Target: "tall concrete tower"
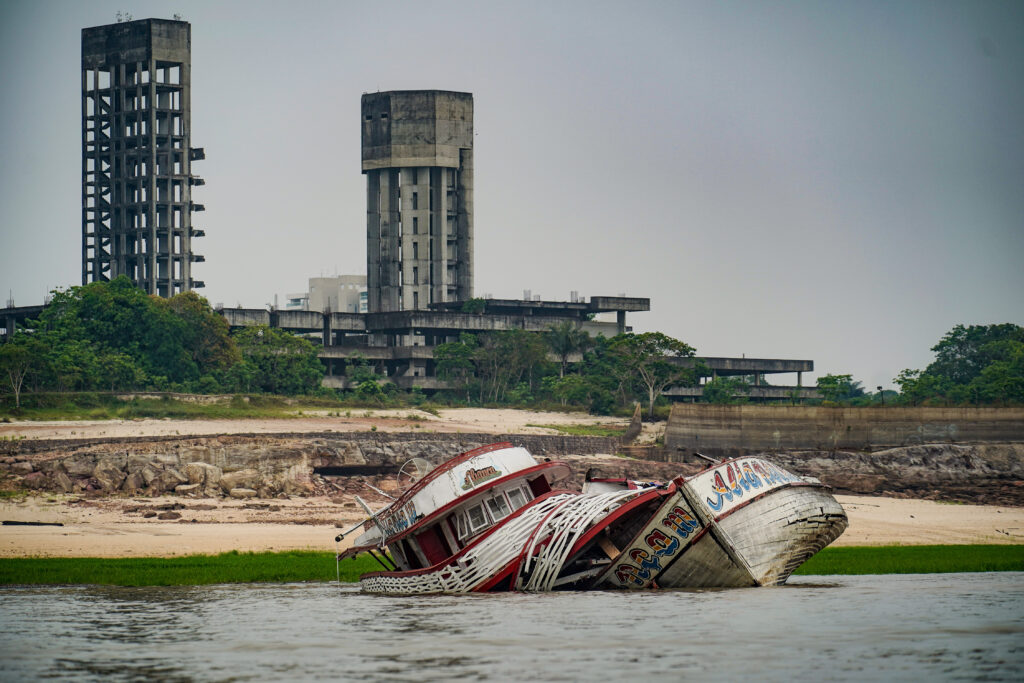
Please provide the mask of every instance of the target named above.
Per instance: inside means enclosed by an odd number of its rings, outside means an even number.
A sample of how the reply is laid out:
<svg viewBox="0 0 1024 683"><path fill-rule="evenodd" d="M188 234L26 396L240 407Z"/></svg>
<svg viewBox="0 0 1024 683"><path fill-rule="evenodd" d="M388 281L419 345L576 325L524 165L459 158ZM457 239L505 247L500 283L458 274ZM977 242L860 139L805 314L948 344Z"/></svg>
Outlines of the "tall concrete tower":
<svg viewBox="0 0 1024 683"><path fill-rule="evenodd" d="M146 292L165 297L205 285L192 277L191 264L205 259L192 253L192 239L204 233L192 227L192 212L205 208L192 202L191 188L204 182L191 174L191 162L205 157L202 149L191 148L190 91L190 24L182 21L148 19L82 29L82 143L83 147L82 224L82 282L106 281L123 273Z"/></svg>
<svg viewBox="0 0 1024 683"><path fill-rule="evenodd" d="M471 299L473 291L473 101L471 93L431 90L372 93L362 95L362 171L367 177L367 279L369 312L425 309L430 303Z"/></svg>

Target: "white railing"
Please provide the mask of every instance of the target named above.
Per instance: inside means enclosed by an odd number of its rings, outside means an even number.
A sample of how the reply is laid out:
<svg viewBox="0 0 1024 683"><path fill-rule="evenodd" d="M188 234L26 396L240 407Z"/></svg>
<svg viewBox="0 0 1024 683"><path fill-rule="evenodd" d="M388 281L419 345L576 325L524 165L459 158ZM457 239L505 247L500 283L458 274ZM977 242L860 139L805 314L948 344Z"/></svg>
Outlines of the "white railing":
<svg viewBox="0 0 1024 683"><path fill-rule="evenodd" d="M489 579L519 556L534 530L551 512L564 502L581 497L577 494L566 493L549 497L526 509L522 514L507 521L498 529L469 549L452 563L433 571L417 574L389 575L385 574L368 577L360 581L363 590L370 592L412 594L435 593L458 593L469 592Z"/></svg>
<svg viewBox="0 0 1024 683"><path fill-rule="evenodd" d="M382 574L361 580L362 589L369 592L413 594L470 592L490 579L516 559L524 558L513 581L517 591L551 591L578 538L602 518L629 500L648 491L640 489L588 495L568 494L554 495L528 508L519 516L509 520L450 564L433 571L414 574L394 575Z"/></svg>
<svg viewBox="0 0 1024 683"><path fill-rule="evenodd" d="M551 591L577 539L601 519L630 499L648 491L640 489L579 496L561 503L543 522L543 526L534 536L527 547L524 560L515 581L515 590L530 591Z"/></svg>

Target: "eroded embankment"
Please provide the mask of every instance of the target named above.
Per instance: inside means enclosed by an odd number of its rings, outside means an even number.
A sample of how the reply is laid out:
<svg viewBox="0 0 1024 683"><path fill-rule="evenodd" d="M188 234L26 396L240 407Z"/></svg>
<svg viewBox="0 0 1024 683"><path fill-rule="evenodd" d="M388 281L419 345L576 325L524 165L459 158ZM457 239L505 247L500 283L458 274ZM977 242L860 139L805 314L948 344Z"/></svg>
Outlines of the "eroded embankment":
<svg viewBox="0 0 1024 683"><path fill-rule="evenodd" d="M238 435L192 438L169 437L70 441L23 441L0 443L0 469L7 488L89 494L160 495L167 493L200 497L269 498L281 495L328 495L349 490L365 493L364 481L385 490L393 489L401 465L412 458L423 458L435 465L461 452L493 442L508 441L524 446L538 457L566 457L581 454L614 453L618 441L597 437L467 434L380 434L360 432L345 434ZM657 462L652 469L661 472Z"/></svg>
<svg viewBox="0 0 1024 683"><path fill-rule="evenodd" d="M801 474L816 476L842 493L848 493L945 500L979 504L1024 506L1024 443L992 443L971 445L949 444L926 444L894 448L872 452L836 451L799 451L770 456L778 463Z"/></svg>
<svg viewBox="0 0 1024 683"><path fill-rule="evenodd" d="M588 469L594 468L603 476L662 480L700 470L706 463L672 463L616 457L617 440L595 437L520 435L335 432L325 434L236 435L212 437L171 437L68 441L21 441L0 443L0 474L5 488L102 495L158 496L167 493L199 497L270 498L285 495L366 494L365 481L385 491L394 490L400 466L413 457L423 458L435 465L461 452L500 440L525 446L539 458L561 458L573 464L574 485L578 487ZM910 446L869 453L846 451L802 451L764 455L796 473L814 476L843 493L952 500L973 503L1024 506L1024 443L967 445L931 444Z"/></svg>

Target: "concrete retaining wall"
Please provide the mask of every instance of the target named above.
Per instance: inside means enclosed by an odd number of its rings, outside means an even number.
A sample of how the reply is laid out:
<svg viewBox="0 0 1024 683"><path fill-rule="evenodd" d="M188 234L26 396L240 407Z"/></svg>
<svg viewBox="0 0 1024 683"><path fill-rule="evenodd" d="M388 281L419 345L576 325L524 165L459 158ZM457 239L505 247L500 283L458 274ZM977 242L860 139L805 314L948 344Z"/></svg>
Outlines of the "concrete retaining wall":
<svg viewBox="0 0 1024 683"><path fill-rule="evenodd" d="M871 450L927 443L999 443L1024 442L1024 408L950 408L906 407L840 408L792 406L717 406L694 404L677 404L672 408L665 436L666 448L671 451L699 452L711 455L737 455L750 452L806 450Z"/></svg>

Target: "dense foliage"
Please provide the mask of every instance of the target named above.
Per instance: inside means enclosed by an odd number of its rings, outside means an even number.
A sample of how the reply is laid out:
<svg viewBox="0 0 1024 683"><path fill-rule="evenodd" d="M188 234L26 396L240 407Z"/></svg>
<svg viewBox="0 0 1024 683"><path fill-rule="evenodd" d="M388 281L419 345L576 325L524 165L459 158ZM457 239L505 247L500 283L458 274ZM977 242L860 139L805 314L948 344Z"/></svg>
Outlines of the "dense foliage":
<svg viewBox="0 0 1024 683"><path fill-rule="evenodd" d="M33 321L0 348L0 380L17 407L25 390L35 394L34 408L43 409L45 392L179 391L196 393L319 394L358 402L422 404L424 397L421 391L402 392L357 354L347 360L346 374L350 389L339 396L319 386L325 371L312 342L276 328L258 325L230 332L225 320L194 292L163 299L145 294L124 277L56 292L37 321ZM542 333L513 330L461 335L458 340L437 346L433 352L437 375L451 387L438 398L457 403L550 406L557 405L605 414L643 403L652 416L667 386L696 383L699 367L692 362L694 348L659 332L592 338L575 324L563 321ZM479 312L479 302L473 301L470 312Z"/></svg>
<svg viewBox="0 0 1024 683"><path fill-rule="evenodd" d="M956 326L931 349L936 355L934 361L923 370L903 370L894 380L901 387L901 401L913 405L999 405L1024 403L1024 327L1007 323L988 325Z"/></svg>
<svg viewBox="0 0 1024 683"><path fill-rule="evenodd" d="M694 350L684 343L659 333L621 334L609 339L602 336L593 338L569 322L551 326L545 334L514 330L474 335L465 332L458 341L439 345L434 350L437 375L451 385L450 398L471 403L498 403L523 404L551 403L586 408L595 413L607 414L618 408L626 408L639 401L647 403L649 415L667 386L692 383L697 379L695 370L676 361L693 356ZM569 360L574 357L580 359L571 365Z"/></svg>
<svg viewBox="0 0 1024 683"><path fill-rule="evenodd" d="M0 377L19 405L22 391L89 391L178 390L204 393L227 392L269 392L287 394L308 393L318 388L324 370L311 343L282 331L264 327L247 328L230 335L225 319L210 308L206 300L190 291L167 299L147 295L123 276L108 282L97 282L56 292L39 317L0 348Z"/></svg>

